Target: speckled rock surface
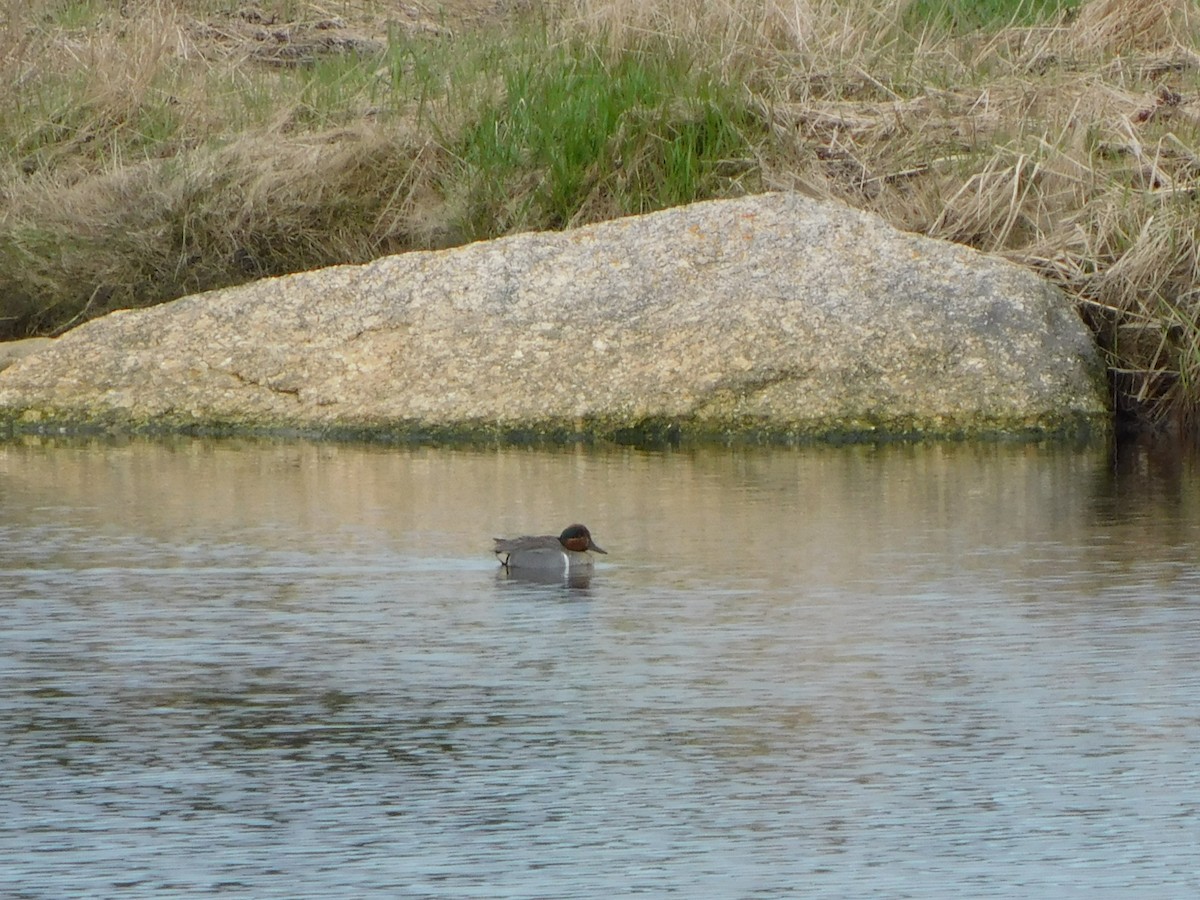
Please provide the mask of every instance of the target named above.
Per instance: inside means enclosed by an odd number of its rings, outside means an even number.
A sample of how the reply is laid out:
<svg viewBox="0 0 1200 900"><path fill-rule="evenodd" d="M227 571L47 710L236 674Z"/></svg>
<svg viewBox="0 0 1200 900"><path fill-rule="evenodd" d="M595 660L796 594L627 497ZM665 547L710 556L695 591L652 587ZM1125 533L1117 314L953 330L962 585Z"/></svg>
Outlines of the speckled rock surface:
<svg viewBox="0 0 1200 900"><path fill-rule="evenodd" d="M49 338L29 338L27 339L11 341L0 343L0 371L9 367L21 359L45 349L54 342Z"/></svg>
<svg viewBox="0 0 1200 900"><path fill-rule="evenodd" d="M272 279L186 298L151 309L116 313L87 324L0 373L0 420L17 429L96 425L130 428L298 428L317 432L605 435L646 428L699 436L739 433L792 437L1032 433L1107 427L1103 367L1090 336L1064 295L1017 265L957 246L895 231L871 215L790 194L769 195L710 202L558 233L525 234L439 252L419 252Z"/></svg>

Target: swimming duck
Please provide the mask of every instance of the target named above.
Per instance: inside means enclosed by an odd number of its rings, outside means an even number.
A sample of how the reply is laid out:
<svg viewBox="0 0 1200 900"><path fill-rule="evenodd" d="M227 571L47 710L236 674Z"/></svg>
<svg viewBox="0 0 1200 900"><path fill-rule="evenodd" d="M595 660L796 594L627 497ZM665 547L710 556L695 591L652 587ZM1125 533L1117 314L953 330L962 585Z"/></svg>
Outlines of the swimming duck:
<svg viewBox="0 0 1200 900"><path fill-rule="evenodd" d="M516 568L567 571L592 568L593 559L586 551L607 554L605 550L594 543L588 529L579 523L568 526L560 535L523 536L512 538L495 538L495 551L503 567L510 569Z"/></svg>

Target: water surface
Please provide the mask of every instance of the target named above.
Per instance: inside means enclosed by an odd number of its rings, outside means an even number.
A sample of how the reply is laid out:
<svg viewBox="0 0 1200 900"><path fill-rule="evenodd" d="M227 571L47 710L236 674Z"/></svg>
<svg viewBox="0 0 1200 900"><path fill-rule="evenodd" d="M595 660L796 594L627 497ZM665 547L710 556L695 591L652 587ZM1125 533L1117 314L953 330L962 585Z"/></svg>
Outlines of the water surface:
<svg viewBox="0 0 1200 900"><path fill-rule="evenodd" d="M4 896L509 897L713 896L718 897L1180 897L1197 893L1200 838L1200 484L1194 463L1135 451L992 445L682 452L478 451L204 441L56 444L0 443L0 891ZM501 577L488 549L491 536L560 528L579 519L608 551L586 584L539 583Z"/></svg>

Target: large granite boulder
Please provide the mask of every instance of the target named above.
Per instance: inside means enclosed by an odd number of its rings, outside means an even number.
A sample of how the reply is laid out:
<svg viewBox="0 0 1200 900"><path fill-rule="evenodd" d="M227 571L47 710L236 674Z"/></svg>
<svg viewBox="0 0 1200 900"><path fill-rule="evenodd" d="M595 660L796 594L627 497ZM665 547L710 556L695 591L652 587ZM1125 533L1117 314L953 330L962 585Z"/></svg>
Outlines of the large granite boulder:
<svg viewBox="0 0 1200 900"><path fill-rule="evenodd" d="M136 429L298 429L320 433L489 436L754 435L787 438L1065 432L1107 427L1104 369L1090 335L1065 296L1024 268L961 246L898 232L872 215L787 193L694 205L557 233L524 234L439 252L418 252L277 278L189 297L150 309L115 313L82 326L0 373L0 419L21 430L100 425Z"/></svg>

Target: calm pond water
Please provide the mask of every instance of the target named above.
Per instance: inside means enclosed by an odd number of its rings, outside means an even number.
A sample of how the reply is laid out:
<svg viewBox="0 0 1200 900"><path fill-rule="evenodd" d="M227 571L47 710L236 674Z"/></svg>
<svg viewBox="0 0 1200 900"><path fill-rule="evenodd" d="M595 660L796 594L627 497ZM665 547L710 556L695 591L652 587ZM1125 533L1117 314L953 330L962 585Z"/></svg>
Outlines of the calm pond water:
<svg viewBox="0 0 1200 900"><path fill-rule="evenodd" d="M0 895L16 898L193 896L298 897L989 897L1186 897L1200 889L1200 478L1195 464L1136 450L979 446L674 451L479 451L200 441L0 445ZM501 577L488 549L492 535L557 530L578 519L608 551L588 584L533 583Z"/></svg>

